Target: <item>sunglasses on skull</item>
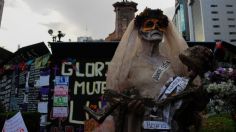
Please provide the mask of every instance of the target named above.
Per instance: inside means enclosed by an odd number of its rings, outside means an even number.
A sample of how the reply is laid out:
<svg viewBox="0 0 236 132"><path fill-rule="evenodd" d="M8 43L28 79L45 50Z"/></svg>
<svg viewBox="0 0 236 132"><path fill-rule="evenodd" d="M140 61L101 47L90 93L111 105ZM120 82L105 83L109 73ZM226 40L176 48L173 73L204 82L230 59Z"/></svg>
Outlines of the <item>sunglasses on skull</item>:
<svg viewBox="0 0 236 132"><path fill-rule="evenodd" d="M145 20L142 27L142 31L146 32L144 31L150 31L156 29L162 31L164 30L160 27L160 21L159 20L154 18L150 18L150 19Z"/></svg>

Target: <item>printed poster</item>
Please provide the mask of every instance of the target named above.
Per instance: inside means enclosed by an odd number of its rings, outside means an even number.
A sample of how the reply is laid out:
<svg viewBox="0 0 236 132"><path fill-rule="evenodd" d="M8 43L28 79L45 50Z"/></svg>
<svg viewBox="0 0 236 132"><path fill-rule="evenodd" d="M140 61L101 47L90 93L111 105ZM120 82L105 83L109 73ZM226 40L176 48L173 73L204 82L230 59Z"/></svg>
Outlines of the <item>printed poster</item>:
<svg viewBox="0 0 236 132"><path fill-rule="evenodd" d="M48 86L49 85L49 81L50 75L46 75L48 76L40 76L39 82L39 86Z"/></svg>
<svg viewBox="0 0 236 132"><path fill-rule="evenodd" d="M38 112L41 113L48 113L48 102L39 102L38 105Z"/></svg>
<svg viewBox="0 0 236 132"><path fill-rule="evenodd" d="M69 77L67 76L57 76L56 75L55 80L56 85L68 85L69 83Z"/></svg>
<svg viewBox="0 0 236 132"><path fill-rule="evenodd" d="M54 96L53 101L53 106L68 106L68 96Z"/></svg>
<svg viewBox="0 0 236 132"><path fill-rule="evenodd" d="M68 94L68 86L66 85L56 85L54 89L54 96L67 96Z"/></svg>
<svg viewBox="0 0 236 132"><path fill-rule="evenodd" d="M53 117L67 117L68 113L68 108L66 107L53 107Z"/></svg>
<svg viewBox="0 0 236 132"><path fill-rule="evenodd" d="M40 87L39 91L40 93L40 101L48 101L49 90L49 86L43 86L45 87Z"/></svg>

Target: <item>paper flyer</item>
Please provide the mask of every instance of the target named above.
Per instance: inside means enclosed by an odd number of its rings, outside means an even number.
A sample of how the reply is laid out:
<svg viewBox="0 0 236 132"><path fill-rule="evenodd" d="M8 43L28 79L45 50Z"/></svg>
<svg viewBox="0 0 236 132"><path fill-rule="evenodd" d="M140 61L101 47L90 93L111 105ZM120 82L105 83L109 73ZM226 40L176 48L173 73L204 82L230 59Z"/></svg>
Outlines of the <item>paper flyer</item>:
<svg viewBox="0 0 236 132"><path fill-rule="evenodd" d="M58 85L68 85L69 83L69 77L67 76L56 76L55 79L55 84Z"/></svg>
<svg viewBox="0 0 236 132"><path fill-rule="evenodd" d="M50 75L46 75L48 76L40 76L39 83L40 86L48 86L49 85L49 81Z"/></svg>
<svg viewBox="0 0 236 132"><path fill-rule="evenodd" d="M54 96L67 96L68 94L68 86L66 85L56 85L54 89Z"/></svg>
<svg viewBox="0 0 236 132"><path fill-rule="evenodd" d="M38 112L41 113L48 113L48 102L39 102L38 105Z"/></svg>
<svg viewBox="0 0 236 132"><path fill-rule="evenodd" d="M68 115L68 108L66 107L53 107L53 117L67 117Z"/></svg>
<svg viewBox="0 0 236 132"><path fill-rule="evenodd" d="M53 99L53 106L68 106L68 96L54 96Z"/></svg>

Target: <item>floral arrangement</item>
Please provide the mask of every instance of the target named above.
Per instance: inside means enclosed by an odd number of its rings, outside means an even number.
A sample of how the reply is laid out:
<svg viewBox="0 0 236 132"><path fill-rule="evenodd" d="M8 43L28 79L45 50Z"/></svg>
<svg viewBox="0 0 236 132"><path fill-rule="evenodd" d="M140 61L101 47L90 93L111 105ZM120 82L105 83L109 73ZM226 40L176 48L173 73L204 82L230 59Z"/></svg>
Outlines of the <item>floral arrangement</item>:
<svg viewBox="0 0 236 132"><path fill-rule="evenodd" d="M208 72L205 77L206 77L207 82L208 82L206 86L206 90L209 94L211 99L208 105L209 111L210 113L213 112L217 113L226 112L234 113L235 115L236 109L236 84L236 69L230 68L225 68L219 67L213 72Z"/></svg>
<svg viewBox="0 0 236 132"><path fill-rule="evenodd" d="M236 69L232 68L224 68L221 67L217 68L214 72L210 72L209 74L209 71L205 77L211 82L215 82L217 83L226 82L228 80L232 80L232 81L236 80ZM234 83L236 83L235 81Z"/></svg>

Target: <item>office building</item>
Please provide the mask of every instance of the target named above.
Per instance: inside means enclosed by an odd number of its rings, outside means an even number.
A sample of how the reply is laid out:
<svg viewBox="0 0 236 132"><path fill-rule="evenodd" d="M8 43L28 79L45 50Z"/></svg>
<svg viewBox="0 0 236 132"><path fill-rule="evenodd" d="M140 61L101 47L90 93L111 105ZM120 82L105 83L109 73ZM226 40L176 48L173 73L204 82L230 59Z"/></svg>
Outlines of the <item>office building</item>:
<svg viewBox="0 0 236 132"><path fill-rule="evenodd" d="M177 29L183 33L183 25L185 25L186 34L189 35L189 40L192 41L219 41L219 40L228 42L229 43L236 45L236 0L180 0L176 1L176 10L175 15L173 21L176 23L177 27L182 27ZM179 12L183 14L185 15L179 15Z"/></svg>
<svg viewBox="0 0 236 132"><path fill-rule="evenodd" d="M4 0L0 0L0 26L1 28L1 23L3 11L4 4Z"/></svg>

